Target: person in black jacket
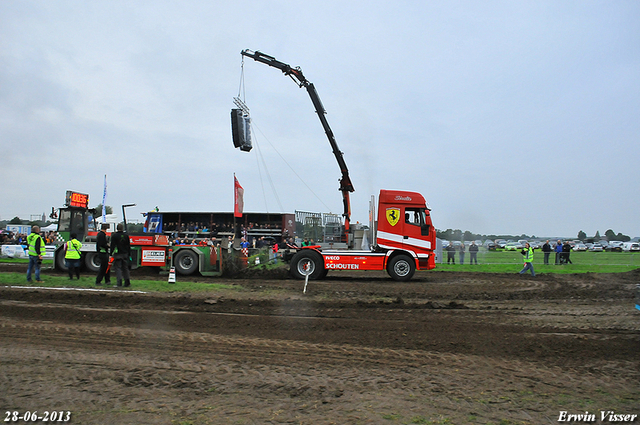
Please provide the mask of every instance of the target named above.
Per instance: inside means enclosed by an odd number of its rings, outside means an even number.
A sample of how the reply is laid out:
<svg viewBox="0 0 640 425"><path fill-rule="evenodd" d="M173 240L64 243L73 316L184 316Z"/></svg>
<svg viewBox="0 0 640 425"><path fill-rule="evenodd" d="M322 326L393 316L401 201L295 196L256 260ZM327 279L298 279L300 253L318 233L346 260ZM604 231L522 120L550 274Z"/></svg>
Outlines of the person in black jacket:
<svg viewBox="0 0 640 425"><path fill-rule="evenodd" d="M129 262L130 258L130 239L128 234L123 232L124 226L121 222L117 226L117 231L112 235L111 242L111 254L114 259L114 267L116 271L117 286L122 286L124 281L124 286L129 288L130 284Z"/></svg>
<svg viewBox="0 0 640 425"><path fill-rule="evenodd" d="M448 246L444 249L447 251L448 255L447 264L449 264L452 262L455 266L455 257L456 249L453 243L449 242Z"/></svg>
<svg viewBox="0 0 640 425"><path fill-rule="evenodd" d="M101 285L103 277L106 285L110 285L109 255L109 245L107 237L105 230L109 228L109 224L104 223L101 225L101 229L98 233L96 240L96 249L99 261L100 261L100 266L96 280L96 285Z"/></svg>
<svg viewBox="0 0 640 425"><path fill-rule="evenodd" d="M571 252L572 248L569 242L565 241L564 245L562 247L562 251L564 262L564 264L572 264L570 257Z"/></svg>
<svg viewBox="0 0 640 425"><path fill-rule="evenodd" d="M544 264L547 265L549 264L549 260L550 254L552 251L551 247L549 243L549 241L548 239L542 247L542 250L544 254Z"/></svg>
<svg viewBox="0 0 640 425"><path fill-rule="evenodd" d="M475 241L472 241L470 247L469 246L470 260L470 264L478 264L477 259L477 254L479 250L478 246L475 243Z"/></svg>

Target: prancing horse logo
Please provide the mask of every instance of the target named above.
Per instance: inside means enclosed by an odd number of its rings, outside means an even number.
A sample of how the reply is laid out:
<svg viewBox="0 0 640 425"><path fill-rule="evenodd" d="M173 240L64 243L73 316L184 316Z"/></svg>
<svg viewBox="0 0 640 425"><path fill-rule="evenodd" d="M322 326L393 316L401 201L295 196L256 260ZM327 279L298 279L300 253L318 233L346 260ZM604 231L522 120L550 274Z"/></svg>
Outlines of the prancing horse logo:
<svg viewBox="0 0 640 425"><path fill-rule="evenodd" d="M400 209L398 208L387 208L386 211L386 216L388 221L391 226L395 226L398 222L400 218Z"/></svg>

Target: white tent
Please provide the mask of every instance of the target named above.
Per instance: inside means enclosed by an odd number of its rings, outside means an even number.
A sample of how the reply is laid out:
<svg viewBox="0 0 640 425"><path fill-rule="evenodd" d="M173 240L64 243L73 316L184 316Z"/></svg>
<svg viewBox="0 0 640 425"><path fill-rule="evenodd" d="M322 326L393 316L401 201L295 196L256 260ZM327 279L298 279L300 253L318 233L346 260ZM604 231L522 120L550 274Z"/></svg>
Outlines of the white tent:
<svg viewBox="0 0 640 425"><path fill-rule="evenodd" d="M57 223L53 223L48 226L44 227L40 229L43 233L44 232L56 231L58 227Z"/></svg>

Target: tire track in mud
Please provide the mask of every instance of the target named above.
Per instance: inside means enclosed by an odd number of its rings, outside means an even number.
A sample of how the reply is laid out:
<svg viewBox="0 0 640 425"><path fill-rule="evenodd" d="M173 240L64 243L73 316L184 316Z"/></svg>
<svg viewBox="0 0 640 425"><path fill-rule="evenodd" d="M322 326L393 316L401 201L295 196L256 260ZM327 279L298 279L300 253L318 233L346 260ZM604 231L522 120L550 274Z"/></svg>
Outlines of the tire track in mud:
<svg viewBox="0 0 640 425"><path fill-rule="evenodd" d="M303 364L327 367L379 368L383 369L430 372L437 370L443 381L452 382L462 379L458 373L462 371L468 377L472 375L484 376L488 369L493 370L495 379L508 379L515 372L519 378L554 386L566 379L567 368L547 366L520 360L504 360L471 355L431 352L420 350L412 350L364 347L345 344L318 344L295 341L213 335L207 333L127 328L81 324L63 324L22 321L18 322L0 319L0 332L4 338L19 342L12 348L0 349L5 360L10 357L23 358L25 352L30 352L29 356L38 358L39 349L45 349L47 359L101 366L119 362L118 357L114 358L108 353L125 351L133 354L126 357L126 369L135 371L144 368L200 373L209 367L211 359L239 361L253 365L271 365L277 367L290 367ZM633 362L611 361L604 368L611 370L621 370L628 379L629 369L635 367ZM26 347L18 341L39 341L34 346L31 342ZM640 378L640 371L636 371L635 378ZM52 355L51 347L59 349ZM612 381L610 374L604 381ZM156 385L167 385L164 380ZM138 385L147 386L143 381Z"/></svg>
<svg viewBox="0 0 640 425"><path fill-rule="evenodd" d="M537 359L562 365L577 364L592 358L623 360L629 357L638 336L637 329L623 327L634 318L615 318L623 323L616 328L594 326L601 318L604 324L612 324L611 314L582 308L572 312L563 311L561 306L550 313L536 308L514 311L427 311L370 306L366 308L318 309L283 311L279 309L256 310L252 306L238 313L148 309L95 305L83 305L5 300L0 302L5 319L0 322L5 329L10 316L38 320L15 322L10 326L31 326L38 338L74 340L73 334L85 332L95 344L117 343L133 348L143 345L153 348L154 343L180 350L186 345L210 345L219 354L236 354L245 351L260 353L260 357L278 359L298 356L292 345L327 341L340 348L353 361L390 362L389 356L362 356L373 349L398 350L411 348L410 353L432 351L470 355L487 355L499 358ZM311 358L316 355L325 363L336 357L336 348L328 352L322 343L305 355ZM413 362L408 358L401 358L400 363ZM583 325L576 327L576 316ZM584 345L588 340L590 347L586 351ZM562 315L569 316L565 324ZM95 323L118 325L111 327ZM257 345L255 341L269 341ZM248 345L242 341L254 341Z"/></svg>
<svg viewBox="0 0 640 425"><path fill-rule="evenodd" d="M235 335L231 336L205 332L186 331L175 329L163 329L162 324L151 327L129 326L113 326L91 323L73 323L0 317L0 333L6 338L34 340L65 346L99 346L109 350L124 348L139 351L155 351L162 353L173 351L187 351L195 355L207 355L215 354L258 359L262 362L286 363L303 357L307 361L327 364L348 362L355 364L383 364L387 366L403 366L418 367L437 362L450 361L450 367L458 367L454 360L471 354L436 353L428 350L372 347L345 343L335 344L316 343L285 339ZM614 337L635 341L638 332L625 330L610 330L606 333L597 331L580 332L549 328L543 326L520 334L529 341L545 335L587 341L605 341ZM179 311L138 310L58 305L48 305L41 303L36 307L47 307L57 309L99 312L113 312L161 315L201 316L218 315L217 313L198 313ZM341 321L334 318L300 317L282 316L288 320ZM223 316L245 317L249 315L222 313ZM4 302L3 304L20 305L24 303ZM261 316L251 314L255 319ZM486 357L472 356L477 359ZM34 307L30 304L24 307Z"/></svg>
<svg viewBox="0 0 640 425"><path fill-rule="evenodd" d="M480 423L557 423L558 408L574 411L587 400L591 405L623 410L639 399L637 383L640 378L637 355L607 356L617 348L592 357L594 346L602 350L611 343L631 344L637 331L633 315L625 315L623 303L600 305L598 300L582 300L567 306L559 295L532 301L513 301L505 295L514 288L531 288L530 278L515 282L506 280L490 288L470 281L467 293L499 291L502 301L461 299L475 307L467 310L419 310L410 306L377 304L371 297L408 296L393 284L375 284L367 288L360 279L348 289L350 302L312 303L305 309L281 299L282 303L226 302L215 307L228 313L207 312L183 299L150 301L141 297L53 296L49 293L15 295L28 301L8 301L9 295L0 305L0 405L26 410L45 405L73 410L78 424L116 423L156 424L187 423L388 423L381 415L403 414L403 423L411 423L413 419L468 424L470 414ZM476 330L484 333L478 342L485 345L498 344L490 354L508 345L522 345L514 356L470 354L464 345ZM416 299L449 298L460 290L454 282L416 289ZM398 337L445 340L440 349L376 341ZM537 289L520 292L549 292L551 285L564 291L568 285L559 280L552 285L536 281ZM338 282L327 287L326 293L346 289ZM535 350L554 355L560 360L535 355ZM293 282L285 281L274 284L293 287ZM580 361L560 362L576 355ZM563 350L553 344L566 343ZM304 339L306 332L317 336ZM449 339L452 333L461 340Z"/></svg>
<svg viewBox="0 0 640 425"><path fill-rule="evenodd" d="M96 412L81 411L107 392L115 406L126 406L129 391L136 390L139 415L155 409L160 399L164 408L211 414L196 397L242 397L244 405L233 399L219 416L226 419L240 412L260 415L257 405L279 396L290 400L285 410L305 415L311 402L333 409L342 404L365 403L383 409L393 409L393 401L415 400L421 407L464 418L469 410L489 419L500 418L506 408L512 416L540 423L547 417L549 406L540 400L520 400L522 389L509 388L516 379L520 388L552 398L557 394L565 402L583 397L581 392L591 388L605 388L609 393L626 394L628 388L615 376L619 371L627 379L635 379L627 374L636 365L623 362L600 363L597 368L608 370L607 374L578 372L570 369L517 360L494 359L481 356L398 349L390 349L257 338L220 336L206 333L130 328L89 324L75 324L4 319L0 320L0 334L6 343L0 349L3 366L0 381L6 382L13 373L11 388L22 388L12 399L36 396L41 400L73 399L73 408L83 417L95 417ZM52 368L63 372L64 380L54 383L55 389L35 389L44 385L40 380ZM12 371L19 367L29 367L35 378L27 377ZM253 399L247 403L245 393L252 393ZM387 402L377 400L382 393Z"/></svg>
<svg viewBox="0 0 640 425"><path fill-rule="evenodd" d="M64 347L79 346L99 346L104 349L115 350L120 347L131 348L138 348L147 352L152 351L167 352L175 349L186 350L194 355L203 354L207 356L213 354L221 354L231 356L241 353L243 358L252 357L263 362L270 359L278 363L287 362L286 358L304 358L305 362L340 363L344 362L373 364L378 363L393 366L411 366L418 367L427 364L448 362L451 366L462 365L458 355L429 353L425 351L367 347L344 344L321 344L287 340L282 340L248 337L224 336L207 333L127 328L81 324L44 323L40 321L15 321L2 318L0 322L0 333L6 338L46 341Z"/></svg>

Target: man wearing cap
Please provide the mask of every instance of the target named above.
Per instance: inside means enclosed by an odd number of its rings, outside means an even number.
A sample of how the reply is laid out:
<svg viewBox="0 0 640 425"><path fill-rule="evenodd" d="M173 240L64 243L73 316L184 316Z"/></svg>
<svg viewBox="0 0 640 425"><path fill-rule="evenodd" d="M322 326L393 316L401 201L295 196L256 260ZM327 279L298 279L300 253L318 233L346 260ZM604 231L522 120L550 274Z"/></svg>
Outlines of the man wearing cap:
<svg viewBox="0 0 640 425"><path fill-rule="evenodd" d="M96 285L102 285L102 279L104 278L106 285L110 285L110 271L108 270L109 262L109 245L107 237L105 230L109 228L109 224L103 223L99 232L96 239L96 249L99 261L100 261L100 266L96 280Z"/></svg>

